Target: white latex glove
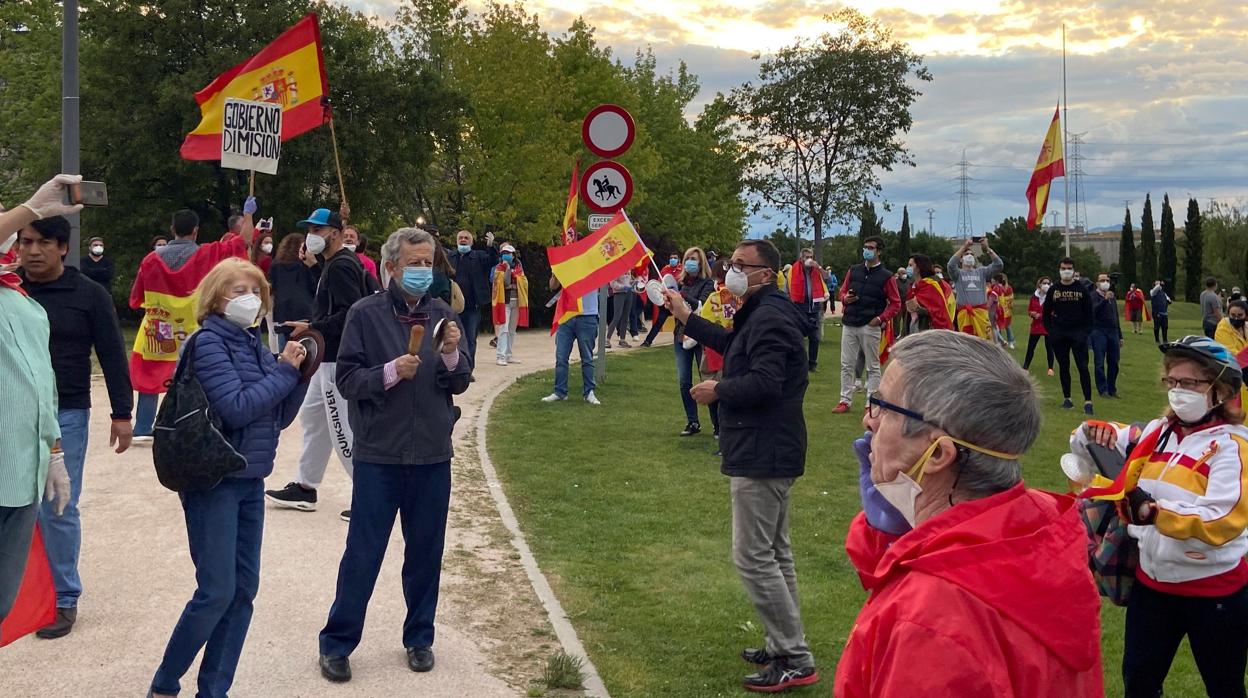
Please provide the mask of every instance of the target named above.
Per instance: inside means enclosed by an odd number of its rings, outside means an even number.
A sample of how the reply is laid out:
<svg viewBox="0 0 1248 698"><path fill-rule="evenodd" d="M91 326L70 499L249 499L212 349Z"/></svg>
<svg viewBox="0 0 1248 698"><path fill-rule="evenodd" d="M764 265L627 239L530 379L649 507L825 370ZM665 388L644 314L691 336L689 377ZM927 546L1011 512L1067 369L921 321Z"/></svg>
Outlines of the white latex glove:
<svg viewBox="0 0 1248 698"><path fill-rule="evenodd" d="M698 343L694 338L686 337L683 341L683 348L687 351L689 351L696 347Z"/></svg>
<svg viewBox="0 0 1248 698"><path fill-rule="evenodd" d="M487 245L493 246L495 240L495 236L493 232L487 232L485 237Z"/></svg>
<svg viewBox="0 0 1248 698"><path fill-rule="evenodd" d="M60 517L69 502L71 494L71 485L65 464L64 452L50 454L48 473L45 488L45 500L53 503L55 513Z"/></svg>
<svg viewBox="0 0 1248 698"><path fill-rule="evenodd" d="M5 240L0 242L0 255L7 254L17 239L18 233L14 232Z"/></svg>
<svg viewBox="0 0 1248 698"><path fill-rule="evenodd" d="M31 198L21 205L32 211L38 220L53 216L63 216L79 212L84 207L80 204L70 205L64 203L66 186L79 183L83 180L80 175L73 175L59 174L41 186Z"/></svg>

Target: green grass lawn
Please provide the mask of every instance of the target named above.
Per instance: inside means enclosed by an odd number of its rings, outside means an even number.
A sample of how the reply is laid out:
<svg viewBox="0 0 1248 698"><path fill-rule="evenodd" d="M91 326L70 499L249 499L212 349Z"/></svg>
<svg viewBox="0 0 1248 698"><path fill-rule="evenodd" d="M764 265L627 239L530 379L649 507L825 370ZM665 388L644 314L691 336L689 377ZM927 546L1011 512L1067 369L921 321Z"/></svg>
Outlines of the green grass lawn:
<svg viewBox="0 0 1248 698"><path fill-rule="evenodd" d="M489 435L490 452L540 563L614 696L709 696L745 694L738 681L750 669L736 657L741 648L759 643L762 632L730 560L730 511L727 478L721 475L707 416L701 419L708 432L688 439L677 436L684 423L670 347L636 356L610 359L608 383L597 391L605 407L593 410L578 399L546 406L538 400L551 391L550 371L522 379L495 403ZM824 680L794 694L827 696L842 647L865 595L842 548L848 524L859 509L856 462L849 443L863 431L858 417L830 413L838 400L840 330L828 324L818 373L812 375L806 400L809 446L806 474L793 489L792 532L807 633ZM1144 420L1161 412L1166 397L1157 384L1160 362L1151 334L1135 336L1128 325L1119 388L1122 400L1096 402L1097 416L1127 421ZM1040 438L1024 459L1024 478L1033 487L1064 491L1066 484L1058 465L1070 430L1082 420L1082 411L1061 411L1058 379L1046 377L1043 356L1030 367L1043 391L1044 424ZM1106 603L1103 609L1103 649L1107 695L1121 695L1120 668L1125 611ZM1204 690L1185 644L1171 669L1166 695L1201 696ZM1170 339L1199 332L1199 317L1194 304L1174 305ZM1026 313L1016 313L1017 358L1022 361L1027 337ZM573 371L572 394L579 394L579 372ZM1077 376L1073 376L1077 407L1080 403Z"/></svg>

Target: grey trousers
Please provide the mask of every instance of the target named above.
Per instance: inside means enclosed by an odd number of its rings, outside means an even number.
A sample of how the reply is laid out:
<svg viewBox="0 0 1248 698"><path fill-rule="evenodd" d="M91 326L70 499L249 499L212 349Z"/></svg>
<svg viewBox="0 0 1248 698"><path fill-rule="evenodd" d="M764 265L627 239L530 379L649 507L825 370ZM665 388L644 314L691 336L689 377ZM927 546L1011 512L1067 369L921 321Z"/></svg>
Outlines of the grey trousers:
<svg viewBox="0 0 1248 698"><path fill-rule="evenodd" d="M22 582L30 550L34 527L38 518L40 501L21 507L8 507L0 506L0 622L2 622L11 609Z"/></svg>
<svg viewBox="0 0 1248 698"><path fill-rule="evenodd" d="M860 353L865 356L867 380L866 390L868 394L874 394L878 388L881 376L879 357L879 347L882 328L869 326L855 327L843 325L841 345L841 379L840 396L841 402L852 404L855 381L855 366Z"/></svg>
<svg viewBox="0 0 1248 698"><path fill-rule="evenodd" d="M747 592L762 622L765 633L765 650L772 656L785 657L793 667L814 667L814 659L805 638L800 612L794 563L789 534L789 495L794 478L777 478L765 479L734 477L730 479L733 519L733 559Z"/></svg>

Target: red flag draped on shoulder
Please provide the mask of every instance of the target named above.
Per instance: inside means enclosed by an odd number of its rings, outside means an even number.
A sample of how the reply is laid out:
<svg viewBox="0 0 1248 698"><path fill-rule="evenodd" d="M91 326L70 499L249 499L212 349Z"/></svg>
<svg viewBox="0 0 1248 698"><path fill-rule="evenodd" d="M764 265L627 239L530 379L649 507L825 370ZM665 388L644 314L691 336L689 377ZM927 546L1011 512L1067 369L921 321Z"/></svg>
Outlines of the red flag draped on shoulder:
<svg viewBox="0 0 1248 698"><path fill-rule="evenodd" d="M219 160L221 156L221 136L225 99L232 98L268 102L283 105L281 141L287 141L326 122L329 113L322 105L322 98L328 95L328 84L325 70L317 15L311 12L255 55L220 75L207 86L194 95L202 114L201 122L186 138L181 147L181 158L189 160Z"/></svg>
<svg viewBox="0 0 1248 698"><path fill-rule="evenodd" d="M570 245L546 248L553 273L569 295L578 298L624 274L646 256L646 249L625 213L621 210L600 230Z"/></svg>
<svg viewBox="0 0 1248 698"><path fill-rule="evenodd" d="M576 242L577 236L575 227L578 204L579 160L574 162L561 233L561 241L564 246L570 245ZM583 302L579 296L571 296L566 289L562 289L559 294L553 318L550 334L554 336L559 325L583 313Z"/></svg>
<svg viewBox="0 0 1248 698"><path fill-rule="evenodd" d="M1064 176L1064 161L1060 119L1060 108L1055 108L1055 112L1047 133L1026 191L1029 207L1027 222L1028 229L1033 229L1042 223L1047 207L1050 188L1053 179Z"/></svg>
<svg viewBox="0 0 1248 698"><path fill-rule="evenodd" d="M0 648L55 621L56 593L40 529L36 523L22 581L11 610L0 625Z"/></svg>

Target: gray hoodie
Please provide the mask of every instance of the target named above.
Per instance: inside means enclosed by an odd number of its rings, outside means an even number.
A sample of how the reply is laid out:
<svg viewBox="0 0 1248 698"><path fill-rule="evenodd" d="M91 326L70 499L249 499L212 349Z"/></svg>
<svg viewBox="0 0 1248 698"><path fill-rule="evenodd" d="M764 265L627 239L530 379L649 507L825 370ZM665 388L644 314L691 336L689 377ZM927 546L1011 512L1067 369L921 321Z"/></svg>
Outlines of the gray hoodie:
<svg viewBox="0 0 1248 698"><path fill-rule="evenodd" d="M991 264L986 267L978 266L969 270L960 268L961 259L955 255L948 260L946 271L954 281L954 288L958 306L974 306L987 305L986 293L992 276L1003 270L1003 260L998 256L994 256Z"/></svg>

